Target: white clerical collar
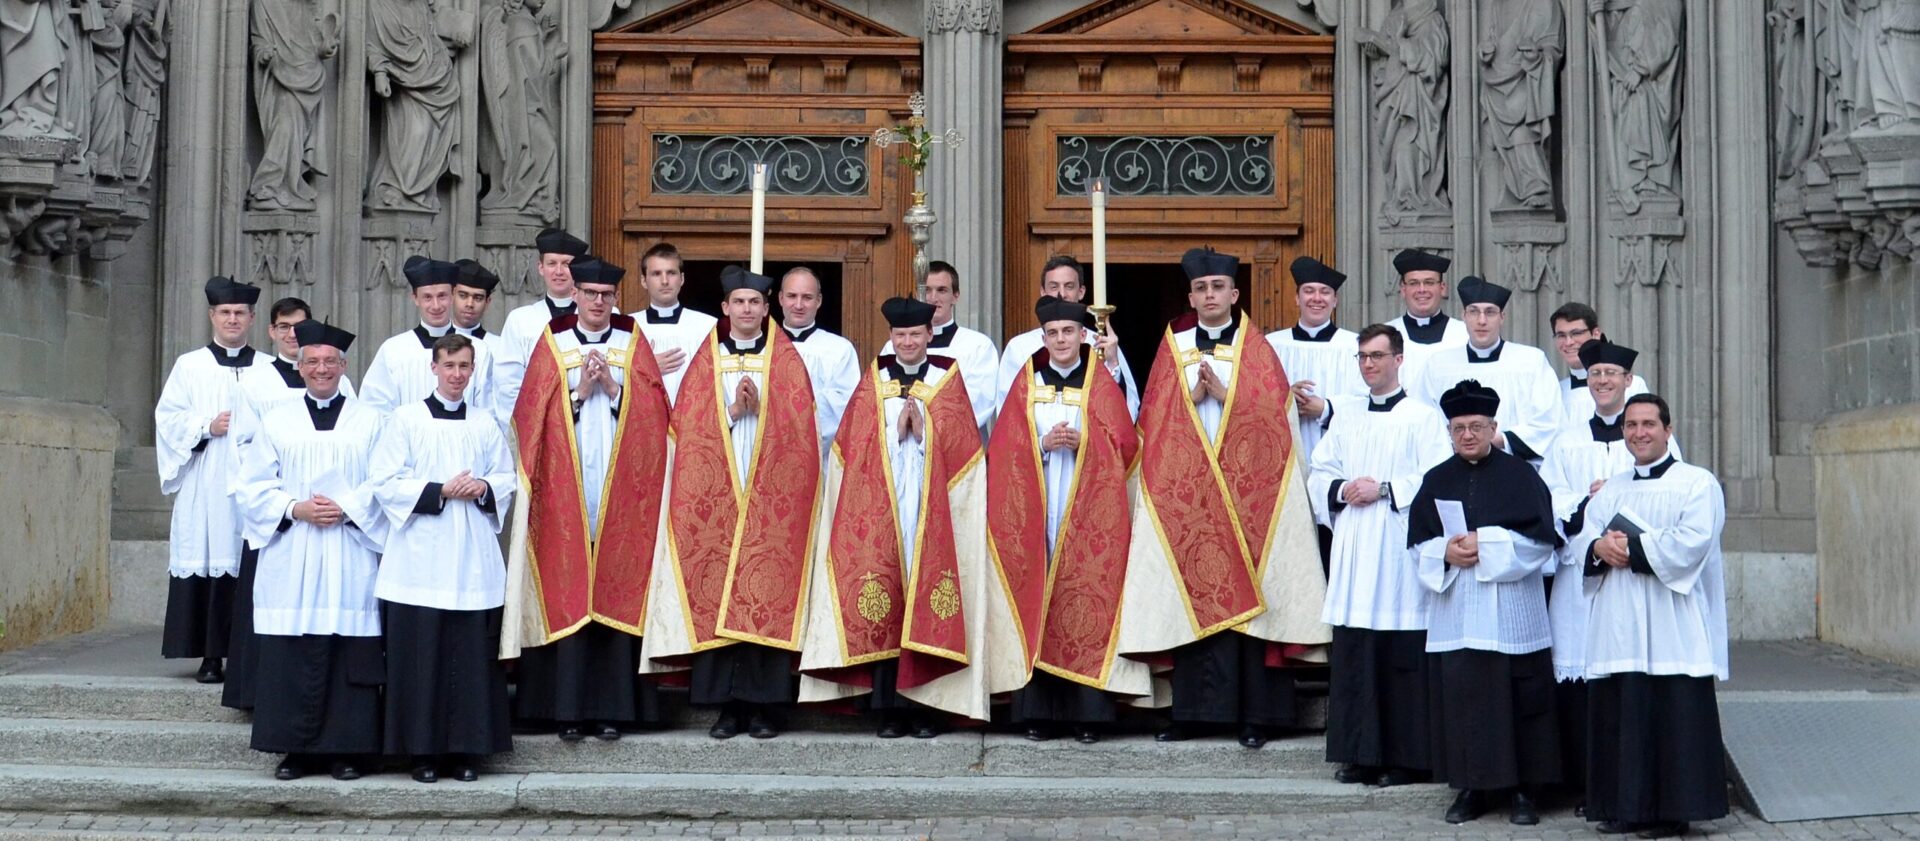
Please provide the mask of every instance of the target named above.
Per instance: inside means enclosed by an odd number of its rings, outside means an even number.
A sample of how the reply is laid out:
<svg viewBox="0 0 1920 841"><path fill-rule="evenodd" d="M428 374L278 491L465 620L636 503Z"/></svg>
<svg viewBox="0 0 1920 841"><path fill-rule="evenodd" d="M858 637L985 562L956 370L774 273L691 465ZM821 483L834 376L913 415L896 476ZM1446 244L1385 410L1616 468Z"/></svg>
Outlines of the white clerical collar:
<svg viewBox="0 0 1920 841"><path fill-rule="evenodd" d="M654 304L650 304L650 309L659 316L665 318L669 318L675 316L683 307L677 303L669 307L663 307Z"/></svg>
<svg viewBox="0 0 1920 841"><path fill-rule="evenodd" d="M1049 359L1048 365L1052 370L1063 378L1070 375L1081 367L1079 363L1063 367Z"/></svg>
<svg viewBox="0 0 1920 841"><path fill-rule="evenodd" d="M797 325L789 323L784 323L781 325L790 335L797 336L814 328L815 324Z"/></svg>
<svg viewBox="0 0 1920 841"><path fill-rule="evenodd" d="M590 343L598 343L610 333L612 329L611 323L607 327L597 331L590 330L576 323L575 329Z"/></svg>
<svg viewBox="0 0 1920 841"><path fill-rule="evenodd" d="M1332 323L1330 319L1317 326L1308 326L1304 321L1299 322L1298 329L1312 337L1316 338L1323 332L1332 327Z"/></svg>
<svg viewBox="0 0 1920 841"><path fill-rule="evenodd" d="M1216 327L1206 325L1202 323L1196 325L1197 330L1205 333L1209 338L1217 341L1222 335L1222 334L1233 326L1233 322L1230 316L1227 322Z"/></svg>
<svg viewBox="0 0 1920 841"><path fill-rule="evenodd" d="M1651 476L1656 469L1660 468L1671 460L1670 451L1661 454L1656 460L1648 464L1642 464L1636 463L1633 468L1637 477L1644 478Z"/></svg>
<svg viewBox="0 0 1920 841"><path fill-rule="evenodd" d="M927 360L925 359L918 363L910 365L900 361L896 358L895 364L903 374L910 375L920 375L925 368Z"/></svg>
<svg viewBox="0 0 1920 841"><path fill-rule="evenodd" d="M1386 394L1369 394L1370 402L1374 405L1384 405L1396 397L1404 393L1404 389L1397 387L1393 391Z"/></svg>
<svg viewBox="0 0 1920 841"><path fill-rule="evenodd" d="M463 404L464 400L451 400L447 398L435 389L432 395L444 409L450 412L458 410Z"/></svg>
<svg viewBox="0 0 1920 841"><path fill-rule="evenodd" d="M1610 415L1599 413L1597 410L1595 416L1605 424L1609 426L1616 425L1624 412L1624 405L1621 410L1615 412Z"/></svg>
<svg viewBox="0 0 1920 841"><path fill-rule="evenodd" d="M757 333L752 336L743 337L736 333L729 331L729 336L732 343L737 347L748 347L761 340L763 333Z"/></svg>
<svg viewBox="0 0 1920 841"><path fill-rule="evenodd" d="M443 337L447 335L455 329L453 322L450 320L447 324L440 327L434 327L422 321L420 327L430 336L437 338Z"/></svg>
<svg viewBox="0 0 1920 841"><path fill-rule="evenodd" d="M1433 316L1424 317L1420 317L1408 312L1404 317L1406 321L1414 325L1422 327L1428 326L1439 313L1437 313Z"/></svg>
<svg viewBox="0 0 1920 841"><path fill-rule="evenodd" d="M277 359L290 365L297 365L298 361L297 357L291 357L281 354L276 351L276 359Z"/></svg>
<svg viewBox="0 0 1920 841"><path fill-rule="evenodd" d="M453 328L456 333L470 338L474 336L476 331L481 326L476 324L474 327L461 327L456 323Z"/></svg>
<svg viewBox="0 0 1920 841"><path fill-rule="evenodd" d="M1571 378L1583 380L1587 378L1587 371L1583 368L1569 368L1569 373Z"/></svg>
<svg viewBox="0 0 1920 841"><path fill-rule="evenodd" d="M324 410L328 408L332 402L340 396L340 392L336 391L334 395L323 399L315 395L309 390L307 394L308 399L312 401L315 407L320 410Z"/></svg>
<svg viewBox="0 0 1920 841"><path fill-rule="evenodd" d="M548 294L546 298L548 302L552 307L562 309L572 306L575 303L571 297L565 298L556 298Z"/></svg>
<svg viewBox="0 0 1920 841"><path fill-rule="evenodd" d="M217 339L214 342L215 346L220 348L224 353L227 358L238 358L247 347L246 343L236 347L228 347L219 343Z"/></svg>
<svg viewBox="0 0 1920 841"><path fill-rule="evenodd" d="M949 318L946 322L933 327L933 333L938 334L944 333L955 328L956 324L956 319Z"/></svg>
<svg viewBox="0 0 1920 841"><path fill-rule="evenodd" d="M1476 347L1469 341L1468 346L1469 352L1475 356L1484 359L1489 357L1499 351L1504 341L1497 339L1492 346L1484 349Z"/></svg>

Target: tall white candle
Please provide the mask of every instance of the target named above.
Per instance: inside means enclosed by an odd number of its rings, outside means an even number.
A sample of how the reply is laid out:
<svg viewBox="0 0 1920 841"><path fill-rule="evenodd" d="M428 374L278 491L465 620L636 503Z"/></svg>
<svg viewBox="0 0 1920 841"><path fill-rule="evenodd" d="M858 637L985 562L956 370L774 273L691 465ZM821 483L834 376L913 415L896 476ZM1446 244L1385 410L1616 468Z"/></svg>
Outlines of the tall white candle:
<svg viewBox="0 0 1920 841"><path fill-rule="evenodd" d="M1106 207L1107 199L1103 181L1098 179L1093 181L1091 196L1093 267L1093 306L1105 306L1107 302L1106 277Z"/></svg>
<svg viewBox="0 0 1920 841"><path fill-rule="evenodd" d="M752 198L749 270L755 274L764 274L765 209L767 185L767 172L765 163L754 163L752 175Z"/></svg>

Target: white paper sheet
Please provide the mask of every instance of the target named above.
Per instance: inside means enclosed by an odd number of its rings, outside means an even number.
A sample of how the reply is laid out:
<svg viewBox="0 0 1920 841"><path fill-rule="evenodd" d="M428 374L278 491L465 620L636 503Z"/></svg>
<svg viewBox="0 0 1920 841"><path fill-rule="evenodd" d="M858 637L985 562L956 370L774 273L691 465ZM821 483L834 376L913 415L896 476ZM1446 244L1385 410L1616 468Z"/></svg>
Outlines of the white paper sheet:
<svg viewBox="0 0 1920 841"><path fill-rule="evenodd" d="M1445 536L1448 540L1468 533L1463 503L1457 500L1435 499L1436 509L1442 524Z"/></svg>

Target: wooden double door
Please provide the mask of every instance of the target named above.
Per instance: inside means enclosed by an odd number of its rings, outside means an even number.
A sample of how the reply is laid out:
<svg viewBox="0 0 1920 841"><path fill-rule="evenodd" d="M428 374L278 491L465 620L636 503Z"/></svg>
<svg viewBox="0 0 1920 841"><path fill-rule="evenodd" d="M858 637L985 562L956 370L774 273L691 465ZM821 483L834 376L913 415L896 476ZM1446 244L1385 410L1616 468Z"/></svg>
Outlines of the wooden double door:
<svg viewBox="0 0 1920 841"><path fill-rule="evenodd" d="M1005 336L1030 329L1041 264L1057 253L1092 258L1087 183L1099 176L1113 189L1109 212L1109 287L1131 358L1149 360L1161 326L1186 306L1179 256L1188 248L1206 244L1242 258L1242 302L1267 329L1292 321L1294 304L1286 266L1297 254L1333 257L1332 38L1233 0L1112 0L1094 3L1008 39L1004 59ZM907 97L921 87L921 41L821 0L691 0L595 39L593 240L597 249L637 274L642 252L659 242L673 242L687 262L687 301L717 306L719 266L747 260L750 221L749 164L759 159L773 165L767 232L770 275L804 264L819 274L832 305L821 321L872 353L885 341L876 303L890 295L911 293L912 246L900 221L910 202L911 177L894 150L877 147L873 132L905 121ZM625 308L645 306L645 292L634 282L622 293Z"/></svg>

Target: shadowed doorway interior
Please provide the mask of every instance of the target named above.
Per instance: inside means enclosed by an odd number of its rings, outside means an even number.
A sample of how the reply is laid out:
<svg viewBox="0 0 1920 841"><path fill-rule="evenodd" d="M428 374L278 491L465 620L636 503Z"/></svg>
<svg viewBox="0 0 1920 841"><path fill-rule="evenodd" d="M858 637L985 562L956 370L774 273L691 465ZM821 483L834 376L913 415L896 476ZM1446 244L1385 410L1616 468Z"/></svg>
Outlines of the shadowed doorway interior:
<svg viewBox="0 0 1920 841"><path fill-rule="evenodd" d="M1186 277L1180 265L1176 262L1169 264L1114 264L1107 267L1107 286L1110 302L1116 307L1112 325L1119 338L1121 349L1137 384L1144 390L1164 331L1170 322L1189 311ZM1239 308L1247 309L1251 294L1251 266L1243 262L1238 269L1235 284L1241 295Z"/></svg>

